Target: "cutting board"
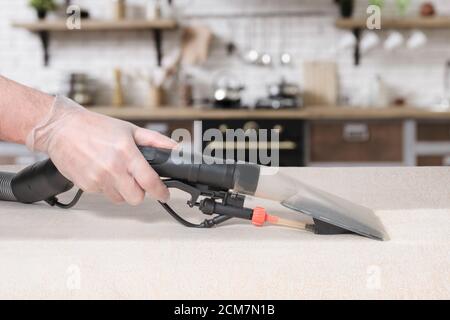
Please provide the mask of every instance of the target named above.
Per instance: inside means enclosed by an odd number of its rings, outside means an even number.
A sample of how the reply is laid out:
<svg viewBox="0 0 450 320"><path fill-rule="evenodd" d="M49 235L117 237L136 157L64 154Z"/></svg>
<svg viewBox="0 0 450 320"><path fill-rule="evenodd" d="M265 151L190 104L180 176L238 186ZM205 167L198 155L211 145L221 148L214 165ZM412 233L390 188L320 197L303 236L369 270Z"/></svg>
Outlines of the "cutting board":
<svg viewBox="0 0 450 320"><path fill-rule="evenodd" d="M311 61L313 62L305 62L303 68L304 82L304 94L305 104L308 106L337 106L338 90L337 67L335 62Z"/></svg>

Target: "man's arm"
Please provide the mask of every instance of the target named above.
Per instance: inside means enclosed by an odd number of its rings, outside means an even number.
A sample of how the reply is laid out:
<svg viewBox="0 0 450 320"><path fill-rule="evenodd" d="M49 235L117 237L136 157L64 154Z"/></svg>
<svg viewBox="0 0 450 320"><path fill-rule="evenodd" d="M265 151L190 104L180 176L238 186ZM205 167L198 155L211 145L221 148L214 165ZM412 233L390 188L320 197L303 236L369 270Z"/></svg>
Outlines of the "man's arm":
<svg viewBox="0 0 450 320"><path fill-rule="evenodd" d="M30 88L13 81L0 76L0 140L8 141L17 143L24 144L28 133L49 113L54 97Z"/></svg>
<svg viewBox="0 0 450 320"><path fill-rule="evenodd" d="M125 201L133 205L141 203L146 193L162 201L168 201L169 192L155 171L151 168L138 149L136 145L172 148L176 145L174 141L156 132L140 128L130 123L91 112L69 99L61 96L54 97L21 85L0 76L0 140L26 144L30 150L47 153L60 172L77 186L86 192L96 192L103 193L111 200L115 202Z"/></svg>

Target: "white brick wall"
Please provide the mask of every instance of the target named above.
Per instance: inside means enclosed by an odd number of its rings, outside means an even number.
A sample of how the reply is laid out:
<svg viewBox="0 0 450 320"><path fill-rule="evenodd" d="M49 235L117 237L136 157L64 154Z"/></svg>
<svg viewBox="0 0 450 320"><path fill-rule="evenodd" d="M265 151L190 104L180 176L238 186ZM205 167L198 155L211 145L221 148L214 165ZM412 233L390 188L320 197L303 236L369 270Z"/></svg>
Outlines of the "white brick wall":
<svg viewBox="0 0 450 320"><path fill-rule="evenodd" d="M335 59L339 66L342 95L352 97L351 101L358 104L367 92L369 80L378 72L389 85L401 94L407 96L413 104L428 105L439 99L442 92L444 64L450 57L450 30L426 31L429 41L426 48L415 50L401 49L393 53L389 53L380 48L363 57L361 67L353 67L352 52L341 52L336 55L330 54L344 32L333 27L336 11L332 0L245 0L173 0L181 5L186 14L203 14L287 10L324 11L326 15L284 18L285 40L285 49L293 54L296 66L288 70L279 70L243 65L239 58L226 56L223 42L231 33L240 50L244 50L250 46L265 47L272 54L278 54L280 27L280 18L252 19L245 18L233 19L188 19L185 23L197 22L210 26L217 36L207 65L194 69L201 95L206 95L213 77L221 70L228 69L236 73L246 85L245 101L252 103L256 96L263 94L266 83L275 80L283 73L288 79L301 83L301 61L316 59ZM133 33L107 33L57 34L53 36L51 46L51 65L47 68L42 66L41 48L37 37L23 30L10 28L11 21L26 21L34 19L34 13L27 5L28 0L0 0L0 73L19 81L49 92L57 92L62 90L61 84L70 72L77 71L89 73L98 83L98 103L106 104L110 102L112 78L112 68L119 66L129 73L137 70L148 70L156 65L151 34L139 32ZM128 78L127 85L127 103L144 105L147 93L145 84ZM73 1L88 8L93 18L107 18L111 16L111 0L86 1ZM165 52L177 47L177 33L166 33ZM450 0L434 0L439 13L450 14ZM358 0L357 12L362 15L368 0ZM416 14L420 0L412 0L410 14ZM395 14L391 1L387 0L386 16ZM145 4L145 0L127 0L136 7Z"/></svg>

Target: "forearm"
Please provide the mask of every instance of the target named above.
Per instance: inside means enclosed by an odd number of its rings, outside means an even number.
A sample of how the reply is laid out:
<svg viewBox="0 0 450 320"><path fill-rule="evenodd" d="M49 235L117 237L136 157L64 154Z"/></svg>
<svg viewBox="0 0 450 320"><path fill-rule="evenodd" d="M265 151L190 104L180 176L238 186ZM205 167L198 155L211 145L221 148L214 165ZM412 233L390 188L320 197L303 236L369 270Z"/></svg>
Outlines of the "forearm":
<svg viewBox="0 0 450 320"><path fill-rule="evenodd" d="M41 121L42 121L49 112L52 106L54 98L50 95L43 93L0 76L0 140L24 144L28 133Z"/></svg>
<svg viewBox="0 0 450 320"><path fill-rule="evenodd" d="M169 191L142 155L137 146L152 146L162 148L172 148L176 145L174 141L158 133L138 127L130 123L91 112L69 99L62 96L53 97L4 78L0 77L0 140L26 144L30 150L46 153L62 175L86 192L102 192L115 202L125 201L134 205L141 203L146 192L161 201L168 201Z"/></svg>

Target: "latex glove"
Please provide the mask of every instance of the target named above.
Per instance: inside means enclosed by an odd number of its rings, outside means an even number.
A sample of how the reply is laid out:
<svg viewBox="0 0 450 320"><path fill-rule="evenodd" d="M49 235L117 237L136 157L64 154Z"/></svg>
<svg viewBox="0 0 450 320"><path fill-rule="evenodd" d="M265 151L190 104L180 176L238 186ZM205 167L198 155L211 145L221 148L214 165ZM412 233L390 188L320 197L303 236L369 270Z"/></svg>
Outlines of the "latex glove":
<svg viewBox="0 0 450 320"><path fill-rule="evenodd" d="M95 193L102 192L115 203L126 201L132 205L138 205L143 201L145 193L161 201L167 201L169 197L169 192L156 173L144 158L138 149L136 145L166 148L172 148L176 145L174 141L156 132L140 128L130 123L105 116L89 111L68 98L57 96L50 112L47 117L30 132L27 137L27 145L30 150L43 152L47 153L55 165L62 174L85 192Z"/></svg>

